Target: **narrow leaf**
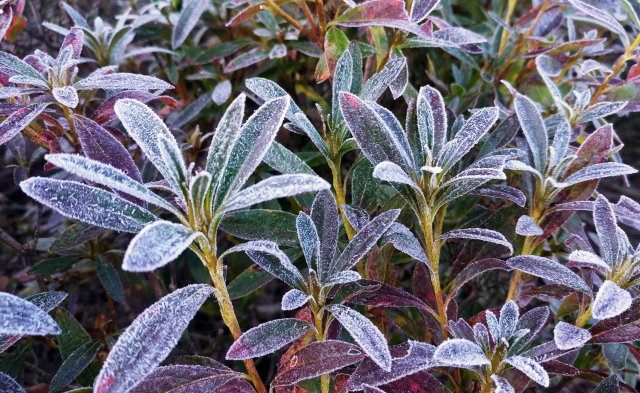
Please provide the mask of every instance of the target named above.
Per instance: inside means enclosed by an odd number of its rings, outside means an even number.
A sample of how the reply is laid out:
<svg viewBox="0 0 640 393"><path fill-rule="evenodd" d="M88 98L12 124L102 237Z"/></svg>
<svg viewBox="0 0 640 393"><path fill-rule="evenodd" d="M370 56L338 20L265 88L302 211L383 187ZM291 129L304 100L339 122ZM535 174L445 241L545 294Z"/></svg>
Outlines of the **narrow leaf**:
<svg viewBox="0 0 640 393"><path fill-rule="evenodd" d="M307 322L297 319L278 319L260 325L247 331L233 343L226 355L226 360L241 360L264 356L279 349L295 340L314 328L312 325Z"/></svg>
<svg viewBox="0 0 640 393"><path fill-rule="evenodd" d="M0 313L3 317L0 327L0 334L23 335L35 335L42 336L51 334L54 335L60 335L62 331L53 319L44 311L36 305L26 300L5 292L0 292Z"/></svg>
<svg viewBox="0 0 640 393"><path fill-rule="evenodd" d="M176 49L181 46L181 45L195 26L203 13L208 7L210 3L206 0L192 0L183 8L172 32L172 49Z"/></svg>
<svg viewBox="0 0 640 393"><path fill-rule="evenodd" d="M581 278L566 267L547 258L531 255L515 256L507 260L507 264L514 269L520 270L526 273L543 278L547 279L551 281L590 295L591 291L587 284Z"/></svg>
<svg viewBox="0 0 640 393"><path fill-rule="evenodd" d="M471 228L469 229L461 229L448 232L440 236L438 240L454 238L472 239L490 242L501 245L509 249L510 253L513 254L513 248L510 242L500 233L496 231L482 228Z"/></svg>

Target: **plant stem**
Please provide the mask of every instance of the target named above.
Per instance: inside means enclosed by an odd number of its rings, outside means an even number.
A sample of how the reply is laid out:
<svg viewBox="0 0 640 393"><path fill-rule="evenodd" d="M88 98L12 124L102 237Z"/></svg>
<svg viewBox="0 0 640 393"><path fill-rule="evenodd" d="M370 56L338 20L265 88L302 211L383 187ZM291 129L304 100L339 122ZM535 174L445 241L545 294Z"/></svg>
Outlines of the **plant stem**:
<svg viewBox="0 0 640 393"><path fill-rule="evenodd" d="M522 272L520 270L516 270L512 279L511 282L506 302L508 302L514 299L516 294L517 289L521 276ZM525 239L521 255L529 255L531 251L530 249L530 245L534 238L529 236L528 235Z"/></svg>
<svg viewBox="0 0 640 393"><path fill-rule="evenodd" d="M319 341L324 341L325 337L323 322L323 318L324 310L321 314L318 310L311 310L314 316L316 331L316 341L321 342ZM330 385L330 374L321 374L321 393L328 393Z"/></svg>
<svg viewBox="0 0 640 393"><path fill-rule="evenodd" d="M505 29L502 32L502 34L499 48L498 55L499 56L502 54L506 45L507 40L509 36L509 31ZM510 19L512 15L516 4L516 0L509 0L508 2L508 6L507 13L505 19L505 23L507 23L508 24Z"/></svg>
<svg viewBox="0 0 640 393"><path fill-rule="evenodd" d="M75 127L69 108L63 105L59 105L62 107L66 119L67 119L69 126L69 132L72 139L72 141L76 146L79 142Z"/></svg>
<svg viewBox="0 0 640 393"><path fill-rule="evenodd" d="M589 305L584 313L581 313L577 319L575 325L576 326L581 328L591 319L592 313L591 305Z"/></svg>
<svg viewBox="0 0 640 393"><path fill-rule="evenodd" d="M634 41L619 59L616 63L613 68L613 72L604 79L602 84L596 90L589 105L594 105L607 86L613 78L617 74L628 59L629 56L632 52L640 43L640 33Z"/></svg>
<svg viewBox="0 0 640 393"><path fill-rule="evenodd" d="M318 18L321 31L321 35L323 38L326 31L326 21L325 17L323 0L315 0L316 7L316 11L318 15Z"/></svg>
<svg viewBox="0 0 640 393"><path fill-rule="evenodd" d="M314 32L309 30L303 26L296 20L280 7L272 0L266 0L267 5L271 8L281 16L289 23L305 35L306 35L310 38L318 43L319 39Z"/></svg>
<svg viewBox="0 0 640 393"><path fill-rule="evenodd" d="M242 334L227 288L222 272L222 269L218 267L218 261L214 254L205 254L208 267L214 286L217 290L215 295L219 303L220 310L225 323L230 330L235 340L238 340ZM259 375L252 359L246 359L244 362L252 382L258 393L268 393Z"/></svg>
<svg viewBox="0 0 640 393"><path fill-rule="evenodd" d="M423 221L423 231L425 238L426 251L431 267L431 279L437 305L441 328L445 339L449 336L448 331L444 328L447 324L447 318L446 311L442 297L442 291L440 283L438 270L439 266L439 254L433 235L433 223L429 214Z"/></svg>

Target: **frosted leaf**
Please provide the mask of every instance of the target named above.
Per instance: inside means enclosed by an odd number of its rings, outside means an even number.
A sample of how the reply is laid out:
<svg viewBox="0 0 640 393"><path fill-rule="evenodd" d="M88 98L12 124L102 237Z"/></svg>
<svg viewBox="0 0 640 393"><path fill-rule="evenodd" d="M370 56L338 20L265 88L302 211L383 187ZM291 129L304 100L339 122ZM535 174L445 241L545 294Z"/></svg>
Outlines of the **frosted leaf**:
<svg viewBox="0 0 640 393"><path fill-rule="evenodd" d="M448 181L440 187L446 187L454 183L459 182L473 180L477 179L488 180L506 180L506 176L501 169L483 168L472 168L466 170Z"/></svg>
<svg viewBox="0 0 640 393"><path fill-rule="evenodd" d="M434 353L434 359L442 364L453 367L469 368L470 367L490 364L490 362L480 347L476 344L468 340L462 339L449 339L438 346Z"/></svg>
<svg viewBox="0 0 640 393"><path fill-rule="evenodd" d="M535 361L531 359L520 356L514 356L503 360L507 363L518 369L534 381L544 387L548 387L550 382L549 377L547 373L541 365Z"/></svg>
<svg viewBox="0 0 640 393"><path fill-rule="evenodd" d="M279 249L276 243L268 241L250 241L233 247L226 251L218 257L219 261L232 252L236 252L245 251L251 259L269 273L283 281L292 287L299 289L304 290L303 277L296 267L292 264L288 257L283 251Z"/></svg>
<svg viewBox="0 0 640 393"><path fill-rule="evenodd" d="M172 31L171 44L174 50L180 47L184 41L189 35L198 22L202 14L210 5L209 1L205 0L192 0L191 2L185 3L177 21Z"/></svg>
<svg viewBox="0 0 640 393"><path fill-rule="evenodd" d="M526 203L526 197L523 192L513 187L502 185L491 185L484 188L474 190L472 193L475 195L485 196L488 197L505 199L511 201L515 203L519 206L524 207Z"/></svg>
<svg viewBox="0 0 640 393"><path fill-rule="evenodd" d="M310 299L312 299L312 297L299 290L295 289L291 289L284 295L281 302L282 306L282 310L287 311L296 309L303 306Z"/></svg>
<svg viewBox="0 0 640 393"><path fill-rule="evenodd" d="M61 154L50 154L45 156L47 160L58 167L62 168L71 173L75 174L93 182L104 185L149 202L163 208L167 209L175 214L179 214L176 208L165 200L152 192L142 184L136 181L120 170L107 164L102 163L79 155Z"/></svg>
<svg viewBox="0 0 640 393"><path fill-rule="evenodd" d="M591 5L578 0L569 0L573 6L595 19L596 19L597 23L616 33L624 43L627 48L629 45L629 40L626 32L623 26L613 17L606 12Z"/></svg>
<svg viewBox="0 0 640 393"><path fill-rule="evenodd" d="M564 182L559 182L554 179L555 178L549 177L545 179L545 187L548 183L552 188L557 188L562 189L568 187L568 184ZM554 148L550 148L551 150Z"/></svg>
<svg viewBox="0 0 640 393"><path fill-rule="evenodd" d="M564 350L568 350L582 347L585 343L591 339L592 335L588 330L580 328L568 323L560 321L554 328L554 340L558 349Z"/></svg>
<svg viewBox="0 0 640 393"><path fill-rule="evenodd" d="M553 168L557 166L561 162L565 156L568 149L571 138L572 131L569 122L564 118L560 123L556 130L554 138L552 150L553 152L552 156L550 159L550 167Z"/></svg>
<svg viewBox="0 0 640 393"><path fill-rule="evenodd" d="M390 371L392 363L391 355L385 337L371 321L356 311L344 306L336 304L326 307L340 323L351 335L358 344L371 359L381 368L386 371Z"/></svg>
<svg viewBox="0 0 640 393"><path fill-rule="evenodd" d="M245 189L234 195L223 204L218 211L218 214L225 212L242 209L253 205L259 203L275 199L328 189L332 186L321 177L304 174L288 174L286 175L273 176Z"/></svg>
<svg viewBox="0 0 640 393"><path fill-rule="evenodd" d="M281 58L287 55L287 49L285 45L283 44L275 44L269 53L269 58L272 59Z"/></svg>
<svg viewBox="0 0 640 393"><path fill-rule="evenodd" d="M627 105L627 100L622 102L600 102L588 108L588 110L581 114L580 122L587 122L606 117L607 116L618 113L620 111Z"/></svg>
<svg viewBox="0 0 640 393"><path fill-rule="evenodd" d="M75 219L97 226L125 232L137 233L146 225L156 220L155 216L150 212L107 191L75 182L48 178L34 177L21 182L20 187L26 194L44 204L66 216Z"/></svg>
<svg viewBox="0 0 640 393"><path fill-rule="evenodd" d="M637 173L638 171L629 165L612 162L607 162L605 163L593 164L579 170L571 175L562 182L566 183L569 186L583 182L596 179L601 179L607 177L619 176Z"/></svg>
<svg viewBox="0 0 640 393"><path fill-rule="evenodd" d="M314 328L312 325L307 322L297 319L280 319L264 323L245 332L229 349L226 356L226 360L241 360L264 356L275 351L292 342Z"/></svg>
<svg viewBox="0 0 640 393"><path fill-rule="evenodd" d="M354 63L350 48L347 48L342 54L335 66L334 77L332 88L332 97L334 97L332 104L331 119L331 126L333 129L337 129L343 120L338 98L340 91L350 91L354 75ZM361 80L357 87L361 88Z"/></svg>
<svg viewBox="0 0 640 393"><path fill-rule="evenodd" d="M542 118L534 102L529 98L520 94L516 94L514 101L514 108L516 112L522 129L534 158L535 167L540 173L544 173L547 165L548 141L548 135Z"/></svg>
<svg viewBox="0 0 640 393"><path fill-rule="evenodd" d="M517 326L519 315L519 309L517 305L514 301L508 301L502 308L500 312L500 328L502 336L503 337L508 340L512 337L515 332Z"/></svg>
<svg viewBox="0 0 640 393"><path fill-rule="evenodd" d="M386 89L397 77L404 69L406 62L406 58L402 57L401 58L392 60L386 63L383 70L371 76L366 82L359 95L362 100L375 102Z"/></svg>
<svg viewBox="0 0 640 393"><path fill-rule="evenodd" d="M38 93L44 93L45 91L44 89L38 88L11 87L2 87L0 90L0 99L3 99Z"/></svg>
<svg viewBox="0 0 640 393"><path fill-rule="evenodd" d="M224 80L216 85L211 95L212 101L217 105L221 105L227 101L231 95L232 91L232 86L230 80Z"/></svg>
<svg viewBox="0 0 640 393"><path fill-rule="evenodd" d="M203 236L201 232L195 232L181 224L172 223L167 221L159 221L147 226L133 238L125 253L122 265L122 269L126 271L137 272L145 272L152 271L167 264L177 258L198 236Z"/></svg>
<svg viewBox="0 0 640 393"><path fill-rule="evenodd" d="M611 272L610 266L598 256L588 251L578 250L571 253L568 258L569 262L568 266L575 266L586 267L594 269L605 272Z"/></svg>
<svg viewBox="0 0 640 393"><path fill-rule="evenodd" d="M158 367L130 392L133 393L143 393L162 392L181 393L204 392L213 392L225 385L231 380L238 378L238 375L231 370L222 370L209 367L207 365L180 364Z"/></svg>
<svg viewBox="0 0 640 393"><path fill-rule="evenodd" d="M619 381L616 373L612 373L609 377L603 379L599 385L591 393L620 393Z"/></svg>
<svg viewBox="0 0 640 393"><path fill-rule="evenodd" d="M631 306L632 300L631 296L629 292L617 286L613 281L607 280L603 284L598 291L592 307L592 314L595 319L608 319L619 315L626 311Z"/></svg>
<svg viewBox="0 0 640 393"><path fill-rule="evenodd" d="M318 265L316 267L318 273L323 281L330 274L329 270L336 253L339 233L339 212L337 204L333 195L330 190L326 189L319 192L316 196L311 209L311 218L316 228L320 244Z"/></svg>
<svg viewBox="0 0 640 393"><path fill-rule="evenodd" d="M403 95L407 87L408 83L409 70L408 69L408 64L405 62L404 66L401 71L397 77L389 86L392 96L394 100L398 98Z"/></svg>
<svg viewBox="0 0 640 393"><path fill-rule="evenodd" d="M472 228L468 229L461 229L448 232L440 236L438 240L454 238L458 238L478 240L490 242L501 245L509 249L510 253L513 254L513 248L510 242L500 233L496 231L482 228Z"/></svg>
<svg viewBox="0 0 640 393"><path fill-rule="evenodd" d="M315 225L310 217L305 212L300 212L296 220L297 235L307 264L310 269L317 271L317 267L315 264L314 254L319 248L319 237Z"/></svg>
<svg viewBox="0 0 640 393"><path fill-rule="evenodd" d="M507 260L507 264L513 268L539 277L544 278L556 283L561 284L587 294L590 295L591 291L588 285L577 275L569 269L559 263L546 258L532 255L515 256Z"/></svg>
<svg viewBox="0 0 640 393"><path fill-rule="evenodd" d="M395 248L417 260L426 264L429 269L431 268L428 258L421 244L412 232L404 225L397 223L393 223L381 238L381 243L384 245L389 243L393 244Z"/></svg>
<svg viewBox="0 0 640 393"><path fill-rule="evenodd" d="M129 73L116 73L112 74L101 75L83 79L72 86L77 90L91 90L95 89L116 90L166 90L175 88L172 85L157 78L149 76Z"/></svg>
<svg viewBox="0 0 640 393"><path fill-rule="evenodd" d="M526 215L523 215L518 219L515 230L518 235L527 236L538 236L543 234L543 230L539 227L531 217Z"/></svg>
<svg viewBox="0 0 640 393"><path fill-rule="evenodd" d="M500 324L498 319L492 311L486 310L485 315L486 323L488 327L492 338L495 344L499 343L502 336L502 333L500 328Z"/></svg>
<svg viewBox="0 0 640 393"><path fill-rule="evenodd" d="M362 385L364 393L385 393L384 391L378 388L367 385Z"/></svg>
<svg viewBox="0 0 640 393"><path fill-rule="evenodd" d="M42 309L30 301L26 300L5 292L0 292L0 314L3 318L0 322L0 334L23 335L34 335L43 336L51 334L58 335L63 333L54 320Z"/></svg>
<svg viewBox="0 0 640 393"><path fill-rule="evenodd" d="M594 60L590 59L587 60L585 60L581 66L582 73L590 73L594 71L598 70L604 73L608 73L609 74L614 72L608 67Z"/></svg>
<svg viewBox="0 0 640 393"><path fill-rule="evenodd" d="M244 94L240 94L229 106L225 112L217 127L208 153L206 165L206 171L212 175L212 185L217 185L224 172L226 165L233 150L233 147L241 133L242 129L242 123L244 115L245 103L246 98Z"/></svg>
<svg viewBox="0 0 640 393"><path fill-rule="evenodd" d="M137 100L143 103L147 103L153 100L157 100L174 109L178 109L178 104L176 100L168 96L159 96L148 92L140 91L133 91L122 91L106 99L94 112L92 118L94 122L102 126L109 125L114 126L118 121L117 115L115 114L114 107L115 103L120 99L129 98ZM79 118L76 114L73 118Z"/></svg>
<svg viewBox="0 0 640 393"><path fill-rule="evenodd" d="M159 365L169 354L196 313L204 302L213 292L214 288L208 285L200 284L194 284L177 290L161 299L148 308L134 320L132 324L122 333L108 355L94 384L94 393L113 393L129 391L137 385Z"/></svg>
<svg viewBox="0 0 640 393"><path fill-rule="evenodd" d="M49 104L50 103L40 103L27 106L14 112L5 119L0 126L0 146L12 139L17 134L25 128L35 119L40 115Z"/></svg>
<svg viewBox="0 0 640 393"><path fill-rule="evenodd" d="M270 50L260 50L259 48L255 48L236 57L229 62L224 69L224 73L230 73L237 70L244 68L257 63L268 58Z"/></svg>
<svg viewBox="0 0 640 393"><path fill-rule="evenodd" d="M397 183L404 184L408 185L413 188L420 193L422 192L420 188L407 174L401 167L394 163L389 161L385 161L376 165L373 172L373 177L380 180L385 181L392 183Z"/></svg>
<svg viewBox="0 0 640 393"><path fill-rule="evenodd" d="M506 379L493 374L491 378L496 386L494 393L515 393L515 390Z"/></svg>
<svg viewBox="0 0 640 393"><path fill-rule="evenodd" d="M343 284L356 281L362 279L361 275L358 272L350 270L338 272L332 276L323 284L323 287L329 287L340 284Z"/></svg>
<svg viewBox="0 0 640 393"><path fill-rule="evenodd" d="M542 176L539 171L532 167L520 161L515 160L511 160L506 162L504 168L507 169L512 170L525 171L533 173L538 179L542 179Z"/></svg>
<svg viewBox="0 0 640 393"><path fill-rule="evenodd" d="M243 187L246 181L258 166L269 149L277 133L281 126L291 101L289 97L285 96L267 102L251 115L244 125L237 140L229 154L229 158L220 181L215 201L216 208Z"/></svg>
<svg viewBox="0 0 640 393"><path fill-rule="evenodd" d="M368 212L363 209L343 204L341 207L342 211L347 219L351 225L357 232L361 230L365 226L369 223L369 216Z"/></svg>
<svg viewBox="0 0 640 393"><path fill-rule="evenodd" d="M153 164L170 183L174 191L178 192L180 185L176 184L167 165L164 161L160 151L158 137L162 135L177 146L177 142L164 123L151 109L144 104L136 100L130 99L122 99L117 101L114 106L114 110L124 127Z"/></svg>
<svg viewBox="0 0 640 393"><path fill-rule="evenodd" d="M25 390L13 379L9 376L1 372L0 373L0 392L5 393L25 393Z"/></svg>
<svg viewBox="0 0 640 393"><path fill-rule="evenodd" d="M358 362L366 357L357 346L342 341L328 340L311 343L299 350L293 355L292 359L284 370L277 374L273 381L272 386L283 386L290 385L302 380L316 377L324 374L328 374L334 371Z"/></svg>
<svg viewBox="0 0 640 393"><path fill-rule="evenodd" d="M421 169L421 171L428 172L434 174L438 174L442 172L444 170L440 167L436 166L423 166L419 169Z"/></svg>
<svg viewBox="0 0 640 393"><path fill-rule="evenodd" d="M498 119L499 111L495 106L490 108L483 108L475 111L458 132L453 140L449 141L443 148L437 162L438 166L442 167L444 173L448 172L455 164L471 150L488 131Z"/></svg>
<svg viewBox="0 0 640 393"><path fill-rule="evenodd" d="M364 359L360 365L352 375L348 383L348 391L361 390L365 385L372 386L377 386L386 384L400 379L404 377L437 365L433 358L436 347L432 345L420 342L410 340L408 352L406 356L393 359L390 371L386 371L382 369L370 359Z"/></svg>
<svg viewBox="0 0 640 393"><path fill-rule="evenodd" d="M410 14L410 22L417 24L422 21L425 17L431 13L431 11L437 7L439 3L439 0L418 0L413 2L411 7Z"/></svg>
<svg viewBox="0 0 640 393"><path fill-rule="evenodd" d="M619 263L619 257L620 245L618 237L618 228L616 222L616 217L612 207L604 196L599 195L594 204L594 213L593 215L597 233L601 243L606 262L614 269Z"/></svg>
<svg viewBox="0 0 640 393"><path fill-rule="evenodd" d="M376 243L380 238L389 228L399 215L400 209L394 209L383 213L378 216L353 237L351 241L336 260L328 273L332 273L351 269Z"/></svg>
<svg viewBox="0 0 640 393"><path fill-rule="evenodd" d="M56 100L63 105L70 108L76 108L79 102L79 98L77 93L75 89L71 86L66 86L62 87L53 88L52 93Z"/></svg>

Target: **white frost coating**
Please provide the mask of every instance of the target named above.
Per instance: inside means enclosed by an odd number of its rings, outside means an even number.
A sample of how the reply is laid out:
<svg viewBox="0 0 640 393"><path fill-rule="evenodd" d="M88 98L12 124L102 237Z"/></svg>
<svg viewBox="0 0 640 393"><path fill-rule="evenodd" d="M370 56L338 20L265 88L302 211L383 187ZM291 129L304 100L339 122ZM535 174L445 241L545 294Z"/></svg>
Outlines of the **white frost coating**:
<svg viewBox="0 0 640 393"><path fill-rule="evenodd" d="M544 233L542 229L535 222L529 215L523 215L518 219L515 230L518 235L527 236L538 236Z"/></svg>
<svg viewBox="0 0 640 393"><path fill-rule="evenodd" d="M179 185L175 184L172 180L171 172L164 161L161 154L158 141L159 135L163 135L170 141L177 146L177 142L164 123L151 109L144 104L136 100L130 99L119 99L114 106L114 110L116 114L129 134L135 141L153 164L158 169L165 179L169 180L175 191L180 190Z"/></svg>
<svg viewBox="0 0 640 393"><path fill-rule="evenodd" d="M502 185L491 185L481 189L477 189L472 192L473 194L478 195L489 197L505 199L513 202L522 207L524 207L526 203L526 197L523 192L513 187Z"/></svg>
<svg viewBox="0 0 640 393"><path fill-rule="evenodd" d="M608 201L604 196L599 195L594 204L594 211L593 215L597 233L600 240L606 261L610 267L615 268L619 262L618 255L620 249L620 245L618 237L618 228L616 222L616 217L612 207Z"/></svg>
<svg viewBox="0 0 640 393"><path fill-rule="evenodd" d="M449 366L456 367L467 368L473 366L477 366L491 364L482 350L477 344L465 339L449 339L438 346L434 354L434 359L437 361Z"/></svg>
<svg viewBox="0 0 640 393"><path fill-rule="evenodd" d="M547 373L541 365L535 361L531 359L520 356L514 356L504 360L507 363L518 369L534 381L544 387L548 387L550 382L549 377Z"/></svg>
<svg viewBox="0 0 640 393"><path fill-rule="evenodd" d="M404 69L406 62L406 58L404 57L403 57L389 61L381 71L375 74L367 80L361 91L360 96L362 100L369 101L376 101L389 85L396 79L398 75Z"/></svg>
<svg viewBox="0 0 640 393"><path fill-rule="evenodd" d="M308 192L318 191L331 188L330 184L323 179L317 176L302 174L287 174L285 175L273 176L241 191L225 202L220 208L218 214L229 211L242 209L258 203L274 199L296 195Z"/></svg>
<svg viewBox="0 0 640 393"><path fill-rule="evenodd" d="M533 155L535 167L540 173L544 173L547 164L548 144L548 135L542 118L534 102L529 98L520 94L516 94L513 105L522 129Z"/></svg>
<svg viewBox="0 0 640 393"><path fill-rule="evenodd" d="M356 281L362 278L358 272L350 270L338 272L329 278L323 285L323 287L330 287L339 284L343 284Z"/></svg>
<svg viewBox="0 0 640 393"><path fill-rule="evenodd" d="M296 309L306 304L308 300L312 298L312 297L297 289L291 289L283 296L281 304L282 304L282 310L287 311Z"/></svg>
<svg viewBox="0 0 640 393"><path fill-rule="evenodd" d="M605 272L611 272L611 267L597 255L592 253L588 251L578 250L579 251L574 251L569 255L568 259L570 262L570 266L576 266L593 268L594 269Z"/></svg>
<svg viewBox="0 0 640 393"><path fill-rule="evenodd" d="M0 392L5 393L25 393L25 390L14 380L9 376L1 372L0 373Z"/></svg>
<svg viewBox="0 0 640 393"><path fill-rule="evenodd" d="M364 393L385 393L384 391L376 387L374 387L367 385L363 385L363 387Z"/></svg>
<svg viewBox="0 0 640 393"><path fill-rule="evenodd" d="M491 311L487 310L485 313L486 322L490 332L493 340L496 344L501 341L502 333L500 328L500 324L495 314Z"/></svg>
<svg viewBox="0 0 640 393"><path fill-rule="evenodd" d="M296 219L296 226L298 238L307 264L310 269L318 271L313 254L319 247L319 238L316 227L311 218L305 212L300 212Z"/></svg>
<svg viewBox="0 0 640 393"><path fill-rule="evenodd" d="M25 299L31 302L47 313L51 311L61 303L69 294L62 292L42 292L28 297Z"/></svg>
<svg viewBox="0 0 640 393"><path fill-rule="evenodd" d="M542 179L542 176L539 171L532 167L520 161L515 160L511 160L506 162L504 167L505 169L523 171L527 171L532 173L538 177L540 179Z"/></svg>
<svg viewBox="0 0 640 393"><path fill-rule="evenodd" d="M101 75L89 78L82 79L74 85L76 90L108 89L121 90L166 90L175 88L172 85L157 78L143 75L127 73L115 73L113 74Z"/></svg>
<svg viewBox="0 0 640 393"><path fill-rule="evenodd" d="M159 300L138 316L119 338L109 353L94 384L94 393L119 393L131 390L156 368L169 354L178 341L186 327L204 302L213 293L214 288L208 285L200 284L195 284L177 290Z"/></svg>
<svg viewBox="0 0 640 393"><path fill-rule="evenodd" d="M627 101L620 102L600 102L590 107L586 112L582 114L580 121L586 122L602 118L617 113L621 110L627 105Z"/></svg>
<svg viewBox="0 0 640 393"><path fill-rule="evenodd" d="M341 205L342 211L347 219L351 225L358 233L361 229L369 223L369 216L368 212L363 209L345 204Z"/></svg>
<svg viewBox="0 0 640 393"><path fill-rule="evenodd" d="M625 47L629 47L629 40L626 32L623 26L613 17L606 12L584 2L577 0L569 0L572 5L581 11L594 18L603 26L619 35L621 40L625 43Z"/></svg>
<svg viewBox="0 0 640 393"><path fill-rule="evenodd" d="M276 44L274 46L269 53L269 58L271 59L280 58L286 56L287 52L287 47L283 44Z"/></svg>
<svg viewBox="0 0 640 393"><path fill-rule="evenodd" d="M629 165L612 162L606 162L608 163L593 164L579 170L564 180L568 187L569 186L586 181L597 179L601 179L605 177L609 177L632 174L639 172Z"/></svg>
<svg viewBox="0 0 640 393"><path fill-rule="evenodd" d="M456 238L472 239L490 242L501 245L509 249L510 253L513 254L513 248L510 242L500 233L496 231L482 228L472 228L468 229L453 230L442 235L437 239L439 240L443 239Z"/></svg>
<svg viewBox="0 0 640 393"><path fill-rule="evenodd" d="M631 296L629 292L617 286L613 281L608 280L603 283L596 295L592 310L593 317L597 319L608 319L619 315L626 311L631 306L632 300Z"/></svg>
<svg viewBox="0 0 640 393"><path fill-rule="evenodd" d="M395 248L417 260L425 263L428 268L432 269L426 254L420 243L413 233L404 225L397 223L393 223L381 238L382 244L392 243Z"/></svg>
<svg viewBox="0 0 640 393"><path fill-rule="evenodd" d="M515 393L515 390L506 379L493 374L491 378L494 382L496 386L494 393Z"/></svg>
<svg viewBox="0 0 640 393"><path fill-rule="evenodd" d="M423 166L421 167L421 171L423 171L428 172L434 174L438 174L442 172L444 170L440 167L436 166Z"/></svg>
<svg viewBox="0 0 640 393"><path fill-rule="evenodd" d="M31 105L24 109L19 110L13 113L4 120L0 126L0 145L4 144L14 137L19 132L22 130L39 115L40 115L49 104L45 102L34 105Z"/></svg>
<svg viewBox="0 0 640 393"><path fill-rule="evenodd" d="M381 368L386 371L391 371L392 359L385 337L371 321L356 311L342 305L334 304L327 308L341 324L351 335L367 355Z"/></svg>
<svg viewBox="0 0 640 393"><path fill-rule="evenodd" d="M76 108L79 102L79 98L77 93L75 89L71 86L67 86L63 87L58 87L53 89L52 93L55 99L60 103L67 107L72 108Z"/></svg>
<svg viewBox="0 0 640 393"><path fill-rule="evenodd" d="M507 265L515 269L558 283L585 293L591 296L591 290L584 280L572 271L563 265L547 258L531 255L515 256L506 261Z"/></svg>
<svg viewBox="0 0 640 393"><path fill-rule="evenodd" d="M441 187L445 187L457 182L468 180L482 179L489 180L506 180L506 175L503 173L502 168L498 169L488 168L470 168L459 174L442 185Z"/></svg>
<svg viewBox="0 0 640 393"><path fill-rule="evenodd" d="M394 183L399 183L409 185L420 193L422 192L419 187L404 171L400 166L392 162L388 161L384 161L375 166L373 173L373 177L383 181Z"/></svg>
<svg viewBox="0 0 640 393"><path fill-rule="evenodd" d="M314 328L312 325L304 321L296 319L280 319L264 323L247 331L230 347L226 357L227 360L241 360L263 356L273 352L292 342Z"/></svg>
<svg viewBox="0 0 640 393"><path fill-rule="evenodd" d="M512 337L515 332L517 325L519 317L519 309L517 305L514 301L508 301L502 308L500 312L500 328L502 337L508 340Z"/></svg>
<svg viewBox="0 0 640 393"><path fill-rule="evenodd" d="M175 214L179 213L175 208L164 199L155 194L142 184L134 180L119 169L107 164L78 155L64 154L47 154L45 159L58 167L62 168L69 172L77 175L93 182L104 185L116 190L122 191L128 194L169 210Z"/></svg>
<svg viewBox="0 0 640 393"><path fill-rule="evenodd" d="M221 105L227 101L231 95L232 91L232 86L230 80L225 80L216 85L211 95L212 101L217 105Z"/></svg>
<svg viewBox="0 0 640 393"><path fill-rule="evenodd" d="M476 323L473 327L474 338L477 344L478 343L485 353L490 353L490 342L489 333L485 325L481 323Z"/></svg>
<svg viewBox="0 0 640 393"><path fill-rule="evenodd" d="M53 209L68 217L98 226L124 232L137 233L146 225L157 219L151 212L125 200L114 194L107 191L75 182L48 178L34 177L21 182L20 187L26 194Z"/></svg>
<svg viewBox="0 0 640 393"><path fill-rule="evenodd" d="M129 245L125 253L122 266L122 270L134 272L143 272L152 271L165 265L175 259L199 236L203 236L201 232L195 232L181 224L172 223L167 221L159 221L147 226L138 234L134 238Z"/></svg>
<svg viewBox="0 0 640 393"><path fill-rule="evenodd" d="M206 171L212 175L212 185L217 185L227 163L233 147L241 132L246 98L244 94L240 94L229 106L225 112L217 127L207 156Z"/></svg>
<svg viewBox="0 0 640 393"><path fill-rule="evenodd" d="M568 350L581 347L593 337L589 331L561 321L554 327L554 341L558 349L564 350Z"/></svg>
<svg viewBox="0 0 640 393"><path fill-rule="evenodd" d="M0 292L0 315L2 315L0 322L0 334L23 335L35 335L42 336L51 334L58 335L63 333L54 320L43 310L33 303L6 292Z"/></svg>

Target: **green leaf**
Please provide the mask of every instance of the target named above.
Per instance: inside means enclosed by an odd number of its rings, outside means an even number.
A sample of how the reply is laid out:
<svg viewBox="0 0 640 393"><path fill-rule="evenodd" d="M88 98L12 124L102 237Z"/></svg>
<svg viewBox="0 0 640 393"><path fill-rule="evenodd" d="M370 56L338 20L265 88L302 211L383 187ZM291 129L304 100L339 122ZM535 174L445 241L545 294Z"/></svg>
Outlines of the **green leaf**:
<svg viewBox="0 0 640 393"><path fill-rule="evenodd" d="M253 42L249 40L236 40L234 41L221 43L203 52L195 61L196 64L203 64L208 63L216 59L227 56L246 46L251 44Z"/></svg>
<svg viewBox="0 0 640 393"><path fill-rule="evenodd" d="M46 81L39 72L30 65L17 57L8 53L4 52L0 52L0 64L25 76L33 78L40 81Z"/></svg>
<svg viewBox="0 0 640 393"><path fill-rule="evenodd" d="M0 362L0 372L6 374L15 379L19 373L22 369L25 361L30 352L33 345L33 341L25 343L19 346L3 359Z"/></svg>
<svg viewBox="0 0 640 393"><path fill-rule="evenodd" d="M314 175L316 174L306 162L275 140L267 152L262 161L275 170L284 174L305 174ZM314 197L314 193L306 193L304 194L294 196L297 203L302 207L311 207Z"/></svg>
<svg viewBox="0 0 640 393"><path fill-rule="evenodd" d="M169 122L169 126L173 129L182 127L190 122L196 118L200 113L206 107L210 104L211 100L211 94L208 93L204 93L197 99L192 102L188 105L178 114Z"/></svg>
<svg viewBox="0 0 640 393"><path fill-rule="evenodd" d="M91 340L90 336L79 322L65 309L59 308L57 312L57 316L56 320L62 331L61 335L57 336L57 339L62 359L65 360L75 351L83 345Z"/></svg>
<svg viewBox="0 0 640 393"><path fill-rule="evenodd" d="M174 27L172 34L172 49L177 49L184 41L195 26L203 13L211 2L208 0L191 0L181 12L178 20Z"/></svg>
<svg viewBox="0 0 640 393"><path fill-rule="evenodd" d="M46 260L39 263L30 268L27 272L28 275L47 275L63 271L77 262L80 259L76 256L63 256Z"/></svg>
<svg viewBox="0 0 640 393"><path fill-rule="evenodd" d="M116 269L113 265L106 260L104 256L100 255L96 255L95 259L98 277L110 296L119 303L124 303L124 290Z"/></svg>
<svg viewBox="0 0 640 393"><path fill-rule="evenodd" d="M102 343L101 340L94 340L84 344L75 351L65 360L52 380L49 388L49 392L54 393L60 390L70 383L81 374L84 369L91 363L97 354Z"/></svg>
<svg viewBox="0 0 640 393"><path fill-rule="evenodd" d="M296 215L287 212L275 210L259 210L254 210L239 211L228 214L224 217L220 224L221 229L234 236L247 240L269 240L281 245L298 246L298 241L296 227Z"/></svg>
<svg viewBox="0 0 640 393"><path fill-rule="evenodd" d="M248 268L235 278L227 287L228 292L231 299L238 299L248 295L265 285L274 279L273 275L258 265L254 264Z"/></svg>

